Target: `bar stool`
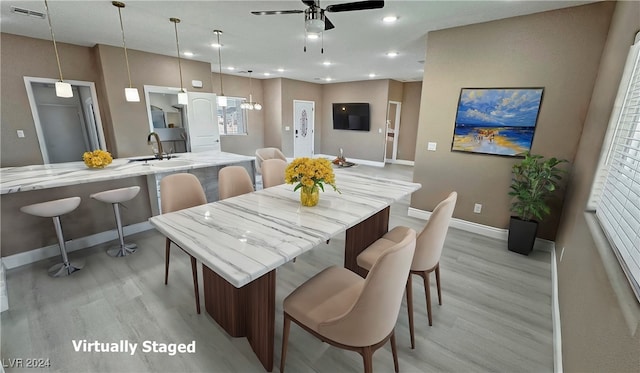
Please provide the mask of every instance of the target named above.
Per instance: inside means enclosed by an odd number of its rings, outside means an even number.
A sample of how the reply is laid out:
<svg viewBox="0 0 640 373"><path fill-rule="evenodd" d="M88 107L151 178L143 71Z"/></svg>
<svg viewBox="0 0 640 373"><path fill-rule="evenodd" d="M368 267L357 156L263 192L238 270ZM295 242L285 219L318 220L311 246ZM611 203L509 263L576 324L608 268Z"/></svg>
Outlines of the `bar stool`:
<svg viewBox="0 0 640 373"><path fill-rule="evenodd" d="M113 257L121 257L126 256L135 252L137 248L137 244L125 244L123 230L119 208L119 204L133 199L139 192L140 188L139 186L135 186L131 187L121 188L91 194L90 197L99 201L112 204L114 211L119 239L119 245L111 247L107 250L107 254Z"/></svg>
<svg viewBox="0 0 640 373"><path fill-rule="evenodd" d="M68 213L74 210L80 205L81 197L71 197L69 198L61 199L24 206L20 208L21 211L28 214L41 217L49 217L53 218L54 225L63 262L50 267L48 271L49 275L53 277L60 277L70 275L74 272L83 268L84 264L72 264L69 260L67 254L60 220L60 216Z"/></svg>

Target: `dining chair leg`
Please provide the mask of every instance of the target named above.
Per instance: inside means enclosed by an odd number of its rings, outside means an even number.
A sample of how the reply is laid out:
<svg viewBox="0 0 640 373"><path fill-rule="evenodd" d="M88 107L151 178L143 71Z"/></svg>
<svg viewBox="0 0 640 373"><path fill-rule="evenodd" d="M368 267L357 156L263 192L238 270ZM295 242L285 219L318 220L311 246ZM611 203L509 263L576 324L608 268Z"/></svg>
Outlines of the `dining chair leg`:
<svg viewBox="0 0 640 373"><path fill-rule="evenodd" d="M200 314L201 312L200 304L199 291L197 272L197 262L195 258L196 257L191 256L192 275L193 279L194 287L194 292L196 304L197 314Z"/></svg>
<svg viewBox="0 0 640 373"><path fill-rule="evenodd" d="M432 326L432 313L431 304L430 293L431 295L430 286L430 273L426 272L423 275L425 291L426 299L427 310L428 316L429 326Z"/></svg>
<svg viewBox="0 0 640 373"><path fill-rule="evenodd" d="M409 274L406 285L407 303L407 307L409 323L410 335L411 345L411 349L415 349L414 329L413 308L412 285L412 278Z"/></svg>
<svg viewBox="0 0 640 373"><path fill-rule="evenodd" d="M440 277L440 273L439 262L436 266L435 271L437 288L438 298L439 305L442 305L441 292Z"/></svg>
<svg viewBox="0 0 640 373"><path fill-rule="evenodd" d="M397 352L395 334L395 330L392 330L390 341L391 343L392 352L394 363L395 372L397 373L399 372L399 368Z"/></svg>
<svg viewBox="0 0 640 373"><path fill-rule="evenodd" d="M166 247L165 252L166 250L165 263L165 280L164 282L166 286L168 283L169 264L170 256L170 250L171 240L168 238L166 238L166 242L165 247Z"/></svg>
<svg viewBox="0 0 640 373"><path fill-rule="evenodd" d="M362 348L362 353L364 365L364 372L367 373L372 373L373 371L372 359L373 353L371 346L367 346Z"/></svg>
<svg viewBox="0 0 640 373"><path fill-rule="evenodd" d="M287 314L286 313L284 314L283 331L282 348L281 352L280 373L284 373L284 367L286 358L286 354L288 345L288 339L290 327L290 321L291 321Z"/></svg>

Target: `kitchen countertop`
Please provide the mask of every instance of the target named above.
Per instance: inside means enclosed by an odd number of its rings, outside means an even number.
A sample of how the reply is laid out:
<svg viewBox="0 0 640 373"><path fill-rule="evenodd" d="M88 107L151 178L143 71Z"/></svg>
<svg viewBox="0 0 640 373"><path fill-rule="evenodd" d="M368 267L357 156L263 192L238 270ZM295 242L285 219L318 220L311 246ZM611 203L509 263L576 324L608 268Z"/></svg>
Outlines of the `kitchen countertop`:
<svg viewBox="0 0 640 373"><path fill-rule="evenodd" d="M0 194L5 194L88 183L118 179L160 173L183 171L200 168L213 167L247 161L255 161L254 157L216 151L206 151L208 152L174 154L170 160L130 161L134 159L146 158L150 156L114 159L110 165L101 169L90 169L82 161L43 165L37 165L0 168Z"/></svg>

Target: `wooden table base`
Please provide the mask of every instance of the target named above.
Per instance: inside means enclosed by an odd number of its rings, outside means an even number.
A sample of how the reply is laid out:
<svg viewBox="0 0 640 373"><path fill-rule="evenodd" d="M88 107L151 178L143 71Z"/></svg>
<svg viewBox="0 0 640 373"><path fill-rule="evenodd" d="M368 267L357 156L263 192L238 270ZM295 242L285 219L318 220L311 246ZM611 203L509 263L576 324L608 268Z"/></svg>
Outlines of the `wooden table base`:
<svg viewBox="0 0 640 373"><path fill-rule="evenodd" d="M275 269L241 288L236 288L209 268L203 265L203 270L205 305L207 311L222 328L232 337L247 337L249 343L265 369L270 372L273 370L275 315Z"/></svg>
<svg viewBox="0 0 640 373"><path fill-rule="evenodd" d="M357 256L364 250L385 234L388 230L390 207L387 207L379 212L358 224L346 230L344 267L361 276L366 277L367 271L357 265Z"/></svg>

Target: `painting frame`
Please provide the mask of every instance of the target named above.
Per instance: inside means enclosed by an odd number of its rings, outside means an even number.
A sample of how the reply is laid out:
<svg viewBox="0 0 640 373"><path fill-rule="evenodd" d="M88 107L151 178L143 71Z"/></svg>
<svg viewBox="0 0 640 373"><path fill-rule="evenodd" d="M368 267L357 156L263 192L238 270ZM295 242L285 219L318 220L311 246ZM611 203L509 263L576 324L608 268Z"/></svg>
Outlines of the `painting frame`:
<svg viewBox="0 0 640 373"><path fill-rule="evenodd" d="M451 152L457 152L514 157L522 157L531 150L544 95L544 87L508 87L504 88L461 88L456 109L456 116L451 146Z"/></svg>

